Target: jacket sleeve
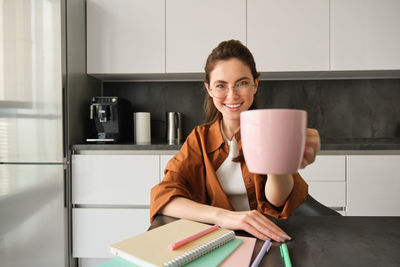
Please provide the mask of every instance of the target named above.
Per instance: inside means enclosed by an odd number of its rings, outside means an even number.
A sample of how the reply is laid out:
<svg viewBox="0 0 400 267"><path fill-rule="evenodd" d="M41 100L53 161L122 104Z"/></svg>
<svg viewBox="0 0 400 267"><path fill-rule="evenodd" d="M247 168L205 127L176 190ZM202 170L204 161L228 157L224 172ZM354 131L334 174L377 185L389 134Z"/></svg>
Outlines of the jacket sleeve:
<svg viewBox="0 0 400 267"><path fill-rule="evenodd" d="M200 203L206 203L207 198L206 193L203 162L201 150L195 130L193 130L186 140L181 149L168 163L164 171L164 177L162 181L151 189L150 214L150 221L152 222L159 211L169 202L175 197L184 197Z"/></svg>
<svg viewBox="0 0 400 267"><path fill-rule="evenodd" d="M293 174L294 185L291 193L290 194L283 207L277 208L272 205L266 200L264 188L265 184L265 181L260 183L256 183L256 189L257 205L257 209L264 214L272 216L278 219L286 219L292 214L295 209L305 202L308 196L308 186L299 173L295 173L297 174Z"/></svg>

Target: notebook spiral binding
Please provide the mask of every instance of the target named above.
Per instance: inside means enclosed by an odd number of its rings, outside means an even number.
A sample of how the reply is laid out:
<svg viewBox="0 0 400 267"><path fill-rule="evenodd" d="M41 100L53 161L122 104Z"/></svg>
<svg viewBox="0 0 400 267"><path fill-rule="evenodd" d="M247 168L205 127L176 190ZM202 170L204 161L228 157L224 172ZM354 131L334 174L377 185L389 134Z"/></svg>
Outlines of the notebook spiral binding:
<svg viewBox="0 0 400 267"><path fill-rule="evenodd" d="M234 231L231 231L209 242L178 257L174 259L163 264L163 266L168 267L176 267L181 266L192 261L197 258L203 255L224 244L234 239L235 235Z"/></svg>

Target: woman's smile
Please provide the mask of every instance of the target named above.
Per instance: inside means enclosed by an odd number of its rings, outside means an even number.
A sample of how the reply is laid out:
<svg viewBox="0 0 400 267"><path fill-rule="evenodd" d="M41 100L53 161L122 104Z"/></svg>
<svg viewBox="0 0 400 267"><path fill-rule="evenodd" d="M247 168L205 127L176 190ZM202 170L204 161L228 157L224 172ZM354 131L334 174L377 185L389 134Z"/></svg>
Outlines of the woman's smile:
<svg viewBox="0 0 400 267"><path fill-rule="evenodd" d="M237 111L239 110L241 105L242 105L242 103L239 103L235 104L224 104L226 108L227 106L228 110L233 111L231 112Z"/></svg>

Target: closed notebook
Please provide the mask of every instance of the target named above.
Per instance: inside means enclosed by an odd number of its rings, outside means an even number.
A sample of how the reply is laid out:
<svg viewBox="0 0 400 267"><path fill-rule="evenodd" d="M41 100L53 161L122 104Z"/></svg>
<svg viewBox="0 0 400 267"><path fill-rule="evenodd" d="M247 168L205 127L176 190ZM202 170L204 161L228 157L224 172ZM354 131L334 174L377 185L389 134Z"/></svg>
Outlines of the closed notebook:
<svg viewBox="0 0 400 267"><path fill-rule="evenodd" d="M111 253L140 266L181 266L193 260L234 239L235 235L233 231L226 229L220 228L193 241L173 251L169 249L169 244L176 242L210 227L209 225L184 219L181 219L159 227L114 244L110 245Z"/></svg>
<svg viewBox="0 0 400 267"><path fill-rule="evenodd" d="M234 239L203 255L188 263L183 266L186 267L213 267L222 266L221 263L222 261L225 265L225 260L228 256L230 258L231 253L235 251L237 248L242 246L241 243L243 242L241 236ZM138 267L138 265L132 263L119 257L114 257L114 258L98 266L99 267ZM245 266L249 266L247 265L235 265L240 267Z"/></svg>
<svg viewBox="0 0 400 267"><path fill-rule="evenodd" d="M250 266L250 264L254 249L256 241L256 238L238 236L237 238L243 241L237 249L224 260L220 267L235 267Z"/></svg>

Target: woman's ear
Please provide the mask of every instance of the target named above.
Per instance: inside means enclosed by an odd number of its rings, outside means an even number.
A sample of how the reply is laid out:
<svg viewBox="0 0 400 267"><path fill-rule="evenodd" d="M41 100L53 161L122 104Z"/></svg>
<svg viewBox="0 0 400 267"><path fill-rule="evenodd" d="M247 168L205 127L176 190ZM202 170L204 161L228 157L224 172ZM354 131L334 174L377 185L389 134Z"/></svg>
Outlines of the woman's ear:
<svg viewBox="0 0 400 267"><path fill-rule="evenodd" d="M211 98L212 96L209 89L209 84L205 82L204 81L204 86L207 92L210 96Z"/></svg>
<svg viewBox="0 0 400 267"><path fill-rule="evenodd" d="M255 81L254 94L257 92L259 83L259 78L256 78Z"/></svg>

